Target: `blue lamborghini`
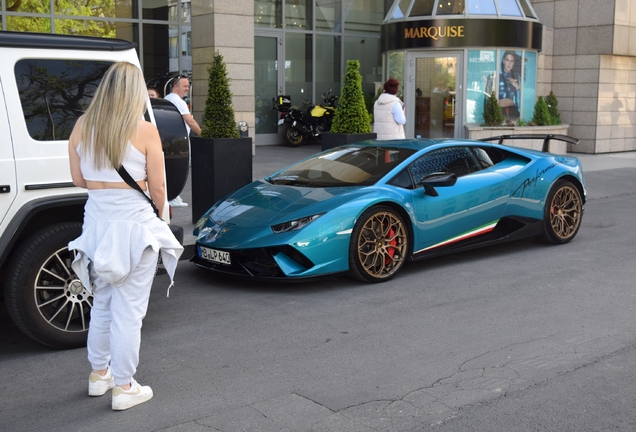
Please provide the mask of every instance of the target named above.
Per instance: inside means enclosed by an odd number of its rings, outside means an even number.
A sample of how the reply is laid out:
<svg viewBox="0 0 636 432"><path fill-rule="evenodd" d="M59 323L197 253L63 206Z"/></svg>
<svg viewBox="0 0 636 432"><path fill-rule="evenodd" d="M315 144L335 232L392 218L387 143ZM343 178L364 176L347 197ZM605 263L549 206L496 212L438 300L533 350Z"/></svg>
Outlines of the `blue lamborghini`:
<svg viewBox="0 0 636 432"><path fill-rule="evenodd" d="M255 181L215 204L195 225L196 255L191 259L199 266L221 273L260 279L280 279L295 280L344 272L359 280L367 282L382 282L394 277L407 261L413 261L497 243L535 236L549 243L562 244L570 242L579 231L585 202L585 186L580 162L575 157L548 153L550 140L559 140L574 144L578 140L562 135L516 135L492 138L495 142L452 139L428 139L384 141L371 140L329 149L298 162L264 179ZM543 151L535 151L501 144L508 138L544 140Z"/></svg>

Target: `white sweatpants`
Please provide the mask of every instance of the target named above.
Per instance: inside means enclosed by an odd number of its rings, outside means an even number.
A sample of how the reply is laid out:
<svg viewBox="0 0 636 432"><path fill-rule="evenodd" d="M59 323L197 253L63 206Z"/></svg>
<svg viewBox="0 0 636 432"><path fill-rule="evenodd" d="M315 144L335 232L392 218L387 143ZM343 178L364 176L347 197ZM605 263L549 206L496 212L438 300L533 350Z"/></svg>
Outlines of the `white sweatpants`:
<svg viewBox="0 0 636 432"><path fill-rule="evenodd" d="M142 322L147 310L153 278L157 263L158 253L149 247L143 253L139 263L132 272L125 284L120 287L115 287L110 284L103 282L90 265L90 277L93 284L93 304L87 342L88 354L88 359L94 370L104 370L110 364L115 383L119 385L125 385L129 383L135 374L139 361Z"/></svg>

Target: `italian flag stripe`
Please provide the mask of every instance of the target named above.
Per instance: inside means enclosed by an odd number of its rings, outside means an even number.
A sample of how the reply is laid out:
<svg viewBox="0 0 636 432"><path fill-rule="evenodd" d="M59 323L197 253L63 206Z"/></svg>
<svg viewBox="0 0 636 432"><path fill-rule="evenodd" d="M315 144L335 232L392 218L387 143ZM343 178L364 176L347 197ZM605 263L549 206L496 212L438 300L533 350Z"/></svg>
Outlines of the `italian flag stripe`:
<svg viewBox="0 0 636 432"><path fill-rule="evenodd" d="M497 224L498 220L482 226L476 229L462 234L453 238L418 251L419 252L425 251L450 244L473 237L492 231Z"/></svg>

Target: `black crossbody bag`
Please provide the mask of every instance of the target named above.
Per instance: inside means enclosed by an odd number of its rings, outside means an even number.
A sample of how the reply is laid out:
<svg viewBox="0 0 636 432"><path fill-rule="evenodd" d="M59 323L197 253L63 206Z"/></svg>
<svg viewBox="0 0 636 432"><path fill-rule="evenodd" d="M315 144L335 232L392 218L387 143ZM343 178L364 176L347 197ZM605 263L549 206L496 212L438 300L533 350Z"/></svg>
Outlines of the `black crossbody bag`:
<svg viewBox="0 0 636 432"><path fill-rule="evenodd" d="M118 173L126 183L128 185L132 188L138 191L147 199L151 206L156 216L160 218L158 209L153 201L141 188L133 179L124 167L123 164L117 171Z"/></svg>

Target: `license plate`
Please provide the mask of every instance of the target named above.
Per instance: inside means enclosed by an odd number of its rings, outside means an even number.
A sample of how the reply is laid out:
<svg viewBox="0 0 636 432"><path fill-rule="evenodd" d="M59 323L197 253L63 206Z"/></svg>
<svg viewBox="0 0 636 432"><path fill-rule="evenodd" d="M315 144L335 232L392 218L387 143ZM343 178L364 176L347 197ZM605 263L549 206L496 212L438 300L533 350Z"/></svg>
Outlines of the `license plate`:
<svg viewBox="0 0 636 432"><path fill-rule="evenodd" d="M284 119L280 119L279 118L278 123L279 126L283 124L284 123Z"/></svg>
<svg viewBox="0 0 636 432"><path fill-rule="evenodd" d="M229 265L231 264L230 253L200 246L199 245L200 251L200 256L204 259L213 262L221 264Z"/></svg>

